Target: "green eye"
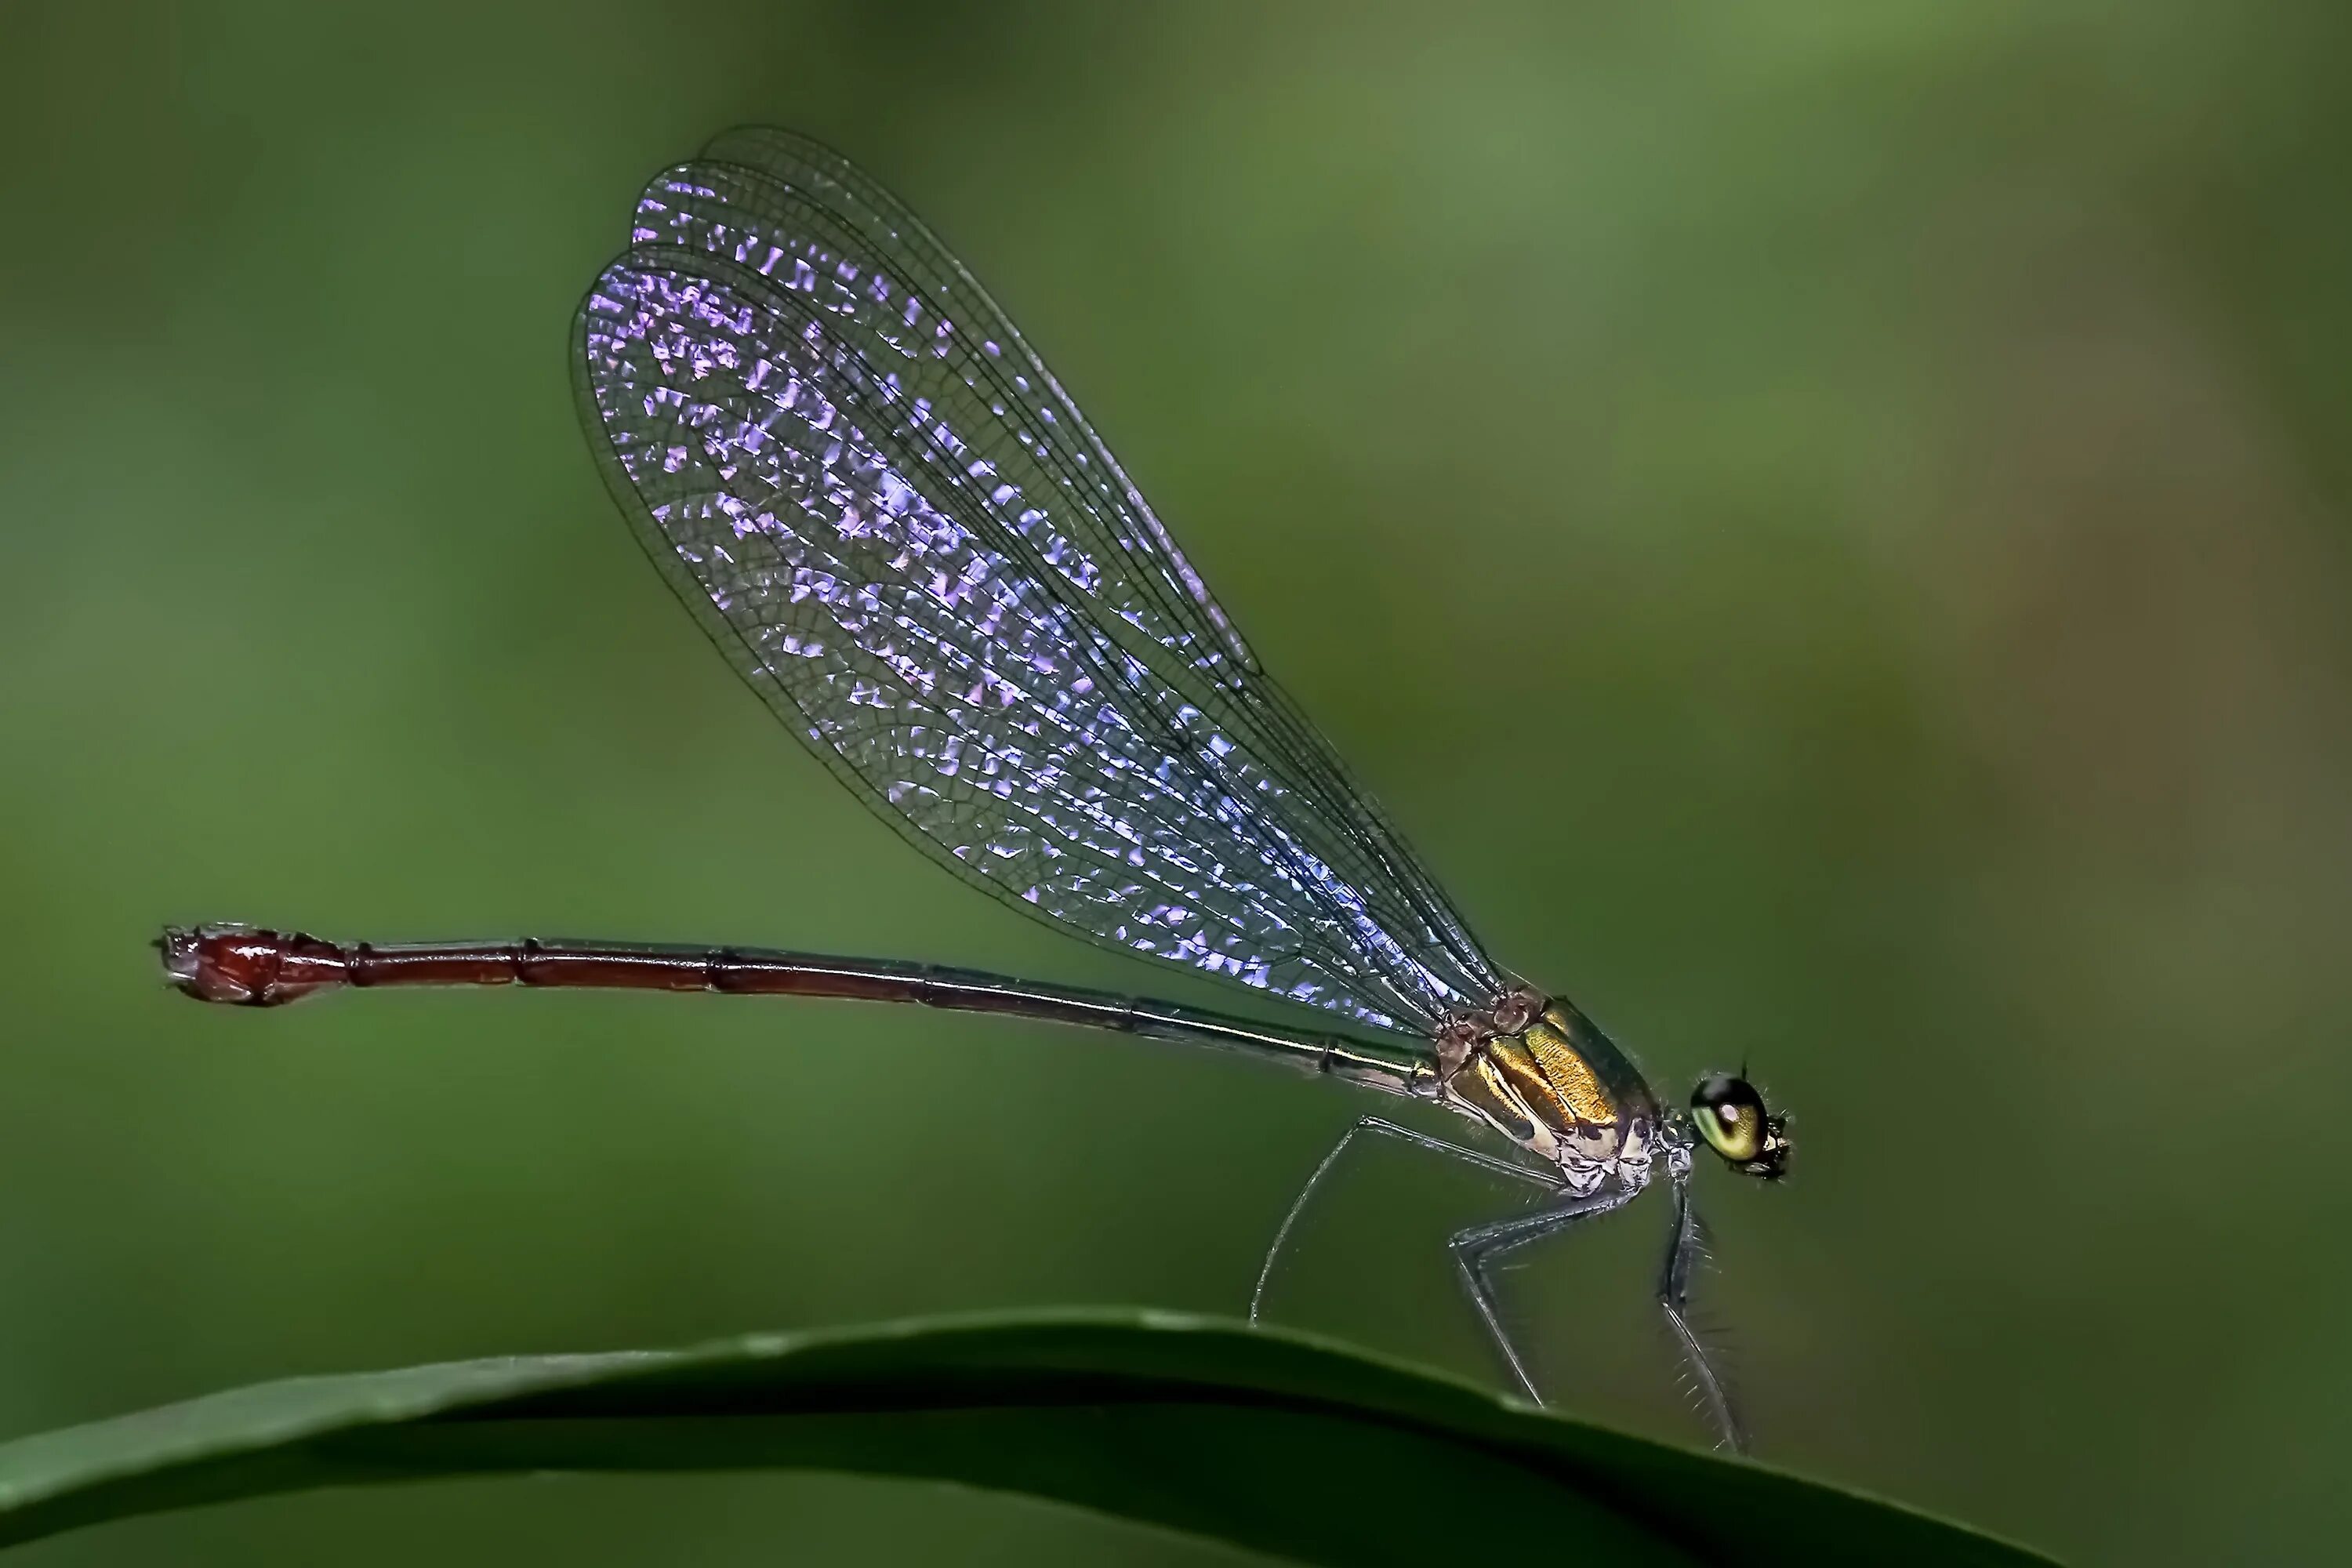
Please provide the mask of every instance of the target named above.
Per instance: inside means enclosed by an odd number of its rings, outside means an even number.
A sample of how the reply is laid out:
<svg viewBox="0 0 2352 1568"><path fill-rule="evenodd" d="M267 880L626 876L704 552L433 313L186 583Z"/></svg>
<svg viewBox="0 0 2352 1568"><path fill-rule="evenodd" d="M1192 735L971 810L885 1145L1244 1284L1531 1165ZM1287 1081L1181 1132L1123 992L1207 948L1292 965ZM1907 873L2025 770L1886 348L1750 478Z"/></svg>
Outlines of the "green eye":
<svg viewBox="0 0 2352 1568"><path fill-rule="evenodd" d="M1726 1160L1738 1164L1756 1161L1763 1155L1766 1138L1766 1116L1761 1098L1750 1084L1738 1077L1718 1074L1702 1080L1692 1097L1693 1120L1698 1131L1711 1148Z"/></svg>

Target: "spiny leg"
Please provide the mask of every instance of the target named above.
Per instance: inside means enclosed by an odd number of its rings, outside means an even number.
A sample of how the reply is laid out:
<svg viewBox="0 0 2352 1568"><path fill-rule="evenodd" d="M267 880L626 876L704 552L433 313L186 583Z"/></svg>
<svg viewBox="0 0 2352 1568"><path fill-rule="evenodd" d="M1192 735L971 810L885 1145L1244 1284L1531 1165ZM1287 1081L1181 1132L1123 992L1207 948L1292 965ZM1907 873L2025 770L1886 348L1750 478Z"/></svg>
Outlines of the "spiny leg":
<svg viewBox="0 0 2352 1568"><path fill-rule="evenodd" d="M1448 1244L1473 1301L1488 1333L1519 1386L1530 1400L1540 1405L1544 1401L1503 1321L1487 1269L1493 1260L1583 1220L1611 1211L1630 1201L1640 1190L1619 1187L1596 1193L1540 1212L1465 1230L1453 1237Z"/></svg>
<svg viewBox="0 0 2352 1568"><path fill-rule="evenodd" d="M1370 1132L1394 1137L1407 1143L1457 1159L1486 1170L1548 1188L1556 1184L1556 1175L1514 1160L1499 1157L1439 1139L1375 1115L1365 1115L1353 1123L1314 1170L1284 1218L1265 1258L1250 1300L1249 1321L1258 1321L1264 1297L1280 1253L1313 1194L1359 1133Z"/></svg>
<svg viewBox="0 0 2352 1568"><path fill-rule="evenodd" d="M1748 1451L1748 1439L1727 1384L1710 1361L1704 1343L1687 1319L1691 1279L1703 1251L1701 1226L1689 1196L1687 1169L1674 1172L1672 1186L1674 1204L1673 1226L1658 1287L1658 1300L1723 1446L1742 1456Z"/></svg>

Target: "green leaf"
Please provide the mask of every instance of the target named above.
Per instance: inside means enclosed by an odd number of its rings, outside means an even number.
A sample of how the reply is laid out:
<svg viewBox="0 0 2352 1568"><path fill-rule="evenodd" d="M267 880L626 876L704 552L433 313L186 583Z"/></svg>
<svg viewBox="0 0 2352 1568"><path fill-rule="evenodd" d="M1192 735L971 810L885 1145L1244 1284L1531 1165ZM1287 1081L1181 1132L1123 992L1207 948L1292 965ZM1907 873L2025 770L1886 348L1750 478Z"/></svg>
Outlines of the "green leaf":
<svg viewBox="0 0 2352 1568"><path fill-rule="evenodd" d="M1456 1382L1295 1334L1160 1313L1090 1312L926 1321L832 1332L746 1337L688 1350L500 1359L267 1384L0 1445L0 1545L146 1512L304 1489L508 1472L814 1469L946 1481L1047 1499L1310 1563L1407 1565L1458 1560L1733 1564L2047 1565L2048 1559L1908 1510L1744 1463L1683 1451L1527 1408Z"/></svg>

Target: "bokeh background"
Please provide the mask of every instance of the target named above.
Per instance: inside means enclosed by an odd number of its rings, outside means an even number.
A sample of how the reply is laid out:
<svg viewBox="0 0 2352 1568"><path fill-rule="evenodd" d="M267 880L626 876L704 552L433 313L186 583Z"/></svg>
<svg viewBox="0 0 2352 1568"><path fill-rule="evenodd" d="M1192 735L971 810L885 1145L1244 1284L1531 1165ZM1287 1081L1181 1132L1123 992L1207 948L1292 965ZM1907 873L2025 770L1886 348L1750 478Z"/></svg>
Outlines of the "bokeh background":
<svg viewBox="0 0 2352 1568"><path fill-rule="evenodd" d="M1200 988L1034 928L954 884L863 814L730 677L636 553L572 426L567 319L649 174L730 122L780 121L832 140L890 182L966 254L1089 409L1266 656L1393 809L1506 961L1574 994L1673 1088L1741 1058L1798 1119L1797 1178L1769 1192L1703 1172L1722 1268L1711 1284L1768 1458L2102 1563L2318 1561L2342 1546L2352 1406L2347 1301L2352 637L2347 17L2339 5L1851 3L1392 7L591 4L0 8L0 1432L23 1433L257 1378L482 1354L655 1344L938 1310L1088 1301L1235 1311L1293 1187L1363 1102L1329 1085L1002 1020L718 999L430 994L342 998L267 1016L201 1009L165 994L143 944L162 921L237 918L379 938L540 932L744 942L929 958L1199 997ZM1004 1499L824 1478L520 1481L293 1499L107 1528L28 1550L27 1563L1219 1563L1230 1553ZM1284 1319L1490 1376L1437 1241L1495 1203L1460 1173L1374 1150L1335 1188L1276 1305ZM1514 1296L1567 1409L1696 1442L1645 1299L1664 1213L1643 1206L1517 1277Z"/></svg>

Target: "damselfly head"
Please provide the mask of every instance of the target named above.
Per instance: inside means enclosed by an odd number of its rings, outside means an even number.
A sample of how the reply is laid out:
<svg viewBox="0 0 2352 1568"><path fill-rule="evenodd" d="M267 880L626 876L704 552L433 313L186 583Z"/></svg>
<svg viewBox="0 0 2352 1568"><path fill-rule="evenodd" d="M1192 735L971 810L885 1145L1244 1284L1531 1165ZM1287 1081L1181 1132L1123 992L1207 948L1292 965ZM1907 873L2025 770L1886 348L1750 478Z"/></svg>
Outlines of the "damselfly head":
<svg viewBox="0 0 2352 1568"><path fill-rule="evenodd" d="M1785 1130L1786 1116L1769 1114L1759 1091L1743 1077L1717 1073L1702 1079L1691 1096L1692 1121L1707 1145L1735 1170L1767 1181L1782 1177L1792 1144Z"/></svg>

